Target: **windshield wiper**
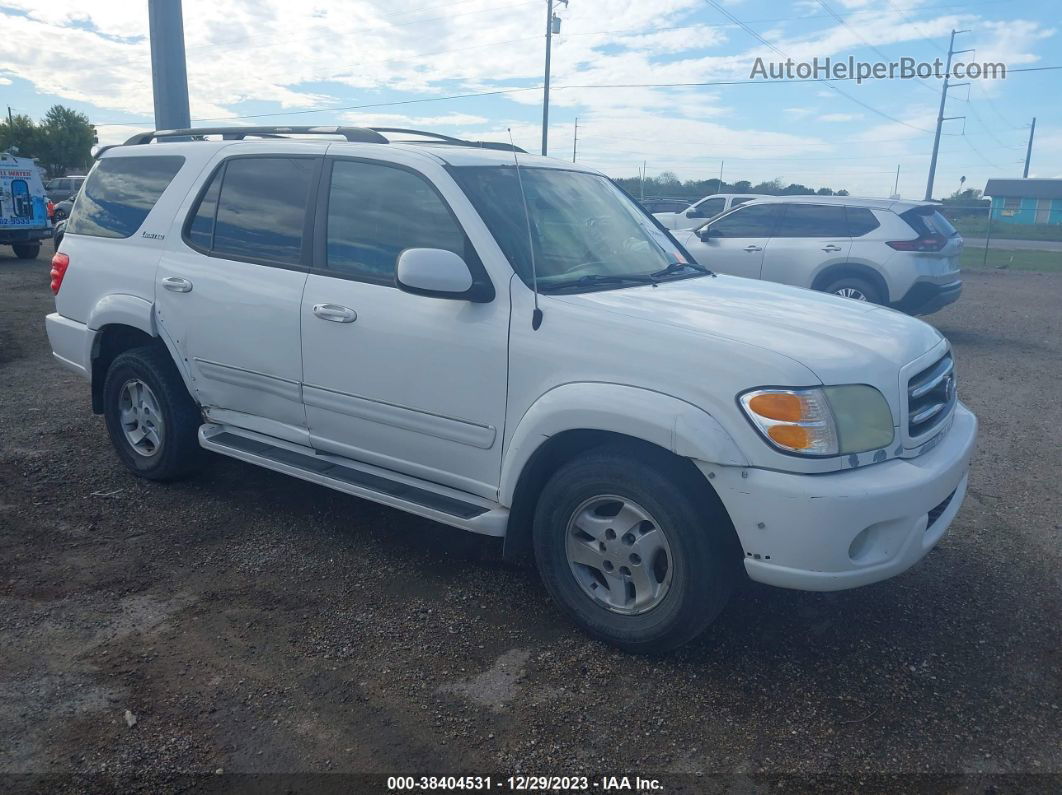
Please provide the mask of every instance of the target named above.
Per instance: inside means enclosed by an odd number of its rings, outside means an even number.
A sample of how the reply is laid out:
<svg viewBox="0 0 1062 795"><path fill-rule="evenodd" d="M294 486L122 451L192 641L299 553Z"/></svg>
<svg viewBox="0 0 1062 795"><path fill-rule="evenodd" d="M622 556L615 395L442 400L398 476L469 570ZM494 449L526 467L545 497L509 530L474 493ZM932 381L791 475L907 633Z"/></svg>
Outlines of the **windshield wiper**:
<svg viewBox="0 0 1062 795"><path fill-rule="evenodd" d="M627 283L654 284L658 283L654 275L643 274L611 275L607 274L588 274L577 278L562 280L539 286L540 292L552 292L563 289L577 287Z"/></svg>
<svg viewBox="0 0 1062 795"><path fill-rule="evenodd" d="M678 273L683 270L687 269L691 269L707 275L715 275L709 269L697 263L687 262L672 262L664 268L649 275L654 278L659 278Z"/></svg>

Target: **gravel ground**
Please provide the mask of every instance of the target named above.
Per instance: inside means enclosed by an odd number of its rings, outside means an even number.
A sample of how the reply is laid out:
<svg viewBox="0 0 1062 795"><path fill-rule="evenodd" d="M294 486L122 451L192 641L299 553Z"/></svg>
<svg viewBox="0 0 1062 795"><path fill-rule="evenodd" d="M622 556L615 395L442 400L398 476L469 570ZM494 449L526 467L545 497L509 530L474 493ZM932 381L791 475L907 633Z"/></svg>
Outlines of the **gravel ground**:
<svg viewBox="0 0 1062 795"><path fill-rule="evenodd" d="M187 773L600 773L665 775L677 788L764 791L761 776L829 774L871 781L882 775L947 774L955 787L980 774L1055 774L1008 779L1018 789L1062 787L1062 560L1062 399L1062 275L970 272L962 301L929 319L955 343L961 394L983 423L968 498L946 539L919 566L893 581L834 595L791 592L747 584L703 640L659 660L631 657L587 639L556 613L534 572L503 564L496 543L229 459L216 458L197 478L169 486L137 480L118 465L84 383L52 363L42 322L53 303L47 287L48 249L33 263L17 262L3 248L0 264L0 773L47 775L67 788L171 787Z"/></svg>

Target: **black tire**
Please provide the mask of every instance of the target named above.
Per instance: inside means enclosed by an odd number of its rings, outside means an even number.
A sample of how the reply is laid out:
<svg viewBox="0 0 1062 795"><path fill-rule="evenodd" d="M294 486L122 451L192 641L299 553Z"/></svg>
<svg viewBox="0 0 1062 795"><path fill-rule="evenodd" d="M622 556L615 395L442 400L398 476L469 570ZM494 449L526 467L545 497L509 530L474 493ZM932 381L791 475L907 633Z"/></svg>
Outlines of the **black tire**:
<svg viewBox="0 0 1062 795"><path fill-rule="evenodd" d="M545 484L536 508L533 533L533 543L537 565L549 593L579 626L596 638L632 653L663 653L699 636L725 607L740 573L741 555L731 523L702 477L661 451L636 445L618 445L599 448L562 466ZM577 510L596 495L613 495L634 501L649 513L666 536L672 558L670 586L656 605L641 613L630 615L618 614L590 596L578 582L565 550L570 523Z"/></svg>
<svg viewBox="0 0 1062 795"><path fill-rule="evenodd" d="M829 283L822 288L823 292L850 298L854 300L864 300L870 303L882 304L884 300L879 288L866 279L856 277L842 277ZM854 291L864 298L860 298L855 295L845 295L844 291Z"/></svg>
<svg viewBox="0 0 1062 795"><path fill-rule="evenodd" d="M168 352L163 347L143 347L130 350L117 356L108 369L103 388L103 412L110 437L120 459L134 474L147 479L161 481L176 480L198 469L204 454L198 442L197 434L202 422L201 412L189 394ZM163 432L158 445L151 454L138 453L128 438L120 417L122 394L126 384L136 379L150 388L161 416Z"/></svg>
<svg viewBox="0 0 1062 795"><path fill-rule="evenodd" d="M31 243L16 243L12 245L15 256L20 259L36 259L40 252L41 246L39 242Z"/></svg>

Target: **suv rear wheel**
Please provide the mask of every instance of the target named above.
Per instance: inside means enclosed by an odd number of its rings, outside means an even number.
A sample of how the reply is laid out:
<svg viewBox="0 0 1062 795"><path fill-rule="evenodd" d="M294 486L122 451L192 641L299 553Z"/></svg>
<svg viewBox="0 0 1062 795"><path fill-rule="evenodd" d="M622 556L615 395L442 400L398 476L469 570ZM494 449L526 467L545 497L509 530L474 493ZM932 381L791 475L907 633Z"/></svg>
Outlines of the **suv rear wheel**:
<svg viewBox="0 0 1062 795"><path fill-rule="evenodd" d="M39 243L17 243L12 245L13 251L16 257L20 259L37 259L41 247Z"/></svg>
<svg viewBox="0 0 1062 795"><path fill-rule="evenodd" d="M633 653L663 652L678 646L699 635L723 609L733 588L740 560L728 538L733 534L727 518L704 497L705 486L667 457L623 446L599 448L561 467L545 485L536 510L533 539L537 564L548 591L561 606L589 634Z"/></svg>
<svg viewBox="0 0 1062 795"><path fill-rule="evenodd" d="M103 390L104 417L111 440L122 462L138 476L154 480L173 480L188 474L199 465L203 452L198 443L197 433L202 421L198 408L189 395L181 378L167 352L163 348L144 347L130 350L117 356L108 369Z"/></svg>
<svg viewBox="0 0 1062 795"><path fill-rule="evenodd" d="M884 300L877 288L867 280L856 277L845 277L835 280L825 286L822 291L859 301L881 304Z"/></svg>

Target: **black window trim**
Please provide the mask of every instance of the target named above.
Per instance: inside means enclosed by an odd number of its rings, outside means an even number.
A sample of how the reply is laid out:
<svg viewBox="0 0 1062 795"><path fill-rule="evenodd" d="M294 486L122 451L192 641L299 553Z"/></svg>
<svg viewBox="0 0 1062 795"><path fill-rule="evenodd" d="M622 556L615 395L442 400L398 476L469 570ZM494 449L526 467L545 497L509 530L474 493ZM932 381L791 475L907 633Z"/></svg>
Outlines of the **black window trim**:
<svg viewBox="0 0 1062 795"><path fill-rule="evenodd" d="M274 152L263 153L233 154L225 157L212 169L208 178L202 183L182 225L182 240L186 246L199 253L212 258L246 263L281 269L305 272L309 270L312 259L314 219L324 156L320 154ZM310 179L303 225L301 250L298 263L247 257L213 251L217 214L220 206L228 162L238 159L279 159L307 159L315 161L315 167ZM211 234L211 249L206 249L192 241L189 236L189 230L203 199L220 171L222 176L214 212L214 223Z"/></svg>
<svg viewBox="0 0 1062 795"><path fill-rule="evenodd" d="M468 300L479 303L490 303L497 295L492 281L473 242L451 206L431 179L421 171L407 165L379 159L340 155L326 155L317 189L316 216L313 234L313 249L309 269L310 273L327 277L399 289L396 276L375 278L357 274L340 272L327 266L327 229L332 176L335 163L345 161L385 167L404 171L422 180L435 194L463 236L465 243L465 253L463 257L473 276L473 285L468 292Z"/></svg>

